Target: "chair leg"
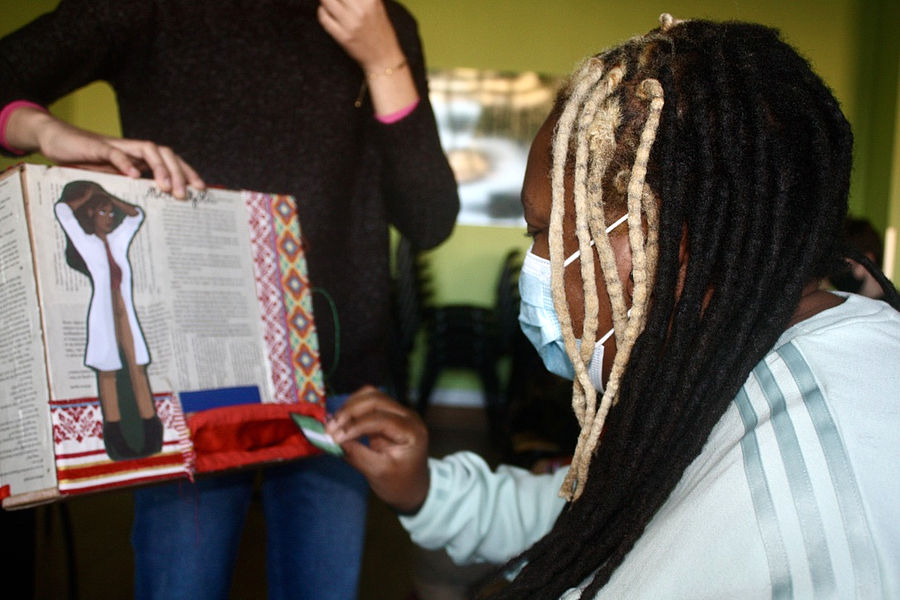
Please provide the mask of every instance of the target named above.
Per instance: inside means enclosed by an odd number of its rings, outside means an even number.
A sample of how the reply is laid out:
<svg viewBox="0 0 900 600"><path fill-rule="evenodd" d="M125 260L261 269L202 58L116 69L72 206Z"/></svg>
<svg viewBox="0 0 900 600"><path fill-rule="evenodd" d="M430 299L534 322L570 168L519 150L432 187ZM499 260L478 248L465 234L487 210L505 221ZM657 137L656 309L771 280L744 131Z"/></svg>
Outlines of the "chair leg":
<svg viewBox="0 0 900 600"><path fill-rule="evenodd" d="M497 375L495 365L485 365L479 371L481 381L485 396L485 411L488 418L488 424L492 438L496 441L502 434L501 427L502 421L501 414L503 410L503 399L500 388L499 379Z"/></svg>
<svg viewBox="0 0 900 600"><path fill-rule="evenodd" d="M426 362L426 364L418 390L418 396L416 406L420 415L424 415L427 410L430 397L437 379L439 372L439 368L435 361L429 358Z"/></svg>

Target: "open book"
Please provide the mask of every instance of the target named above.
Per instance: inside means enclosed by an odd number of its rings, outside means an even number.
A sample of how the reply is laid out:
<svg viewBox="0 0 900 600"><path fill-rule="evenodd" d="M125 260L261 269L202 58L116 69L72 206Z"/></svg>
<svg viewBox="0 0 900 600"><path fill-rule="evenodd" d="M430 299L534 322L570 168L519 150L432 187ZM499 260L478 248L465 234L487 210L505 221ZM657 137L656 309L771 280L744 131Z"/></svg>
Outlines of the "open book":
<svg viewBox="0 0 900 600"><path fill-rule="evenodd" d="M158 191L151 181L66 168L22 165L0 175L0 495L4 507L23 506L74 494L301 456L313 452L290 421L290 411L323 417L324 390L301 236L293 197L216 189L194 194L185 202Z"/></svg>

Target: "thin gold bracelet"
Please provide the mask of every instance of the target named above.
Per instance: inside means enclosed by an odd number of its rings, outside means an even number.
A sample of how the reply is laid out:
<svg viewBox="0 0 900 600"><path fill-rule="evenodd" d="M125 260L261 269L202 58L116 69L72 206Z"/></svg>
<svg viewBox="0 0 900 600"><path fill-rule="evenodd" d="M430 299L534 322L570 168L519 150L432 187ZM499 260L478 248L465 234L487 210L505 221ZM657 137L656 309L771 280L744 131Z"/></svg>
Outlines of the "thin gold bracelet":
<svg viewBox="0 0 900 600"><path fill-rule="evenodd" d="M394 72L398 71L407 66L407 61L404 57L404 59L396 65L392 67L388 67L383 70L383 72L371 72L366 74L366 78L369 80L374 80L381 76L392 76Z"/></svg>
<svg viewBox="0 0 900 600"><path fill-rule="evenodd" d="M403 59L403 60L393 67L387 67L381 72L373 72L365 73L360 89L354 104L355 108L360 108L367 88L367 81L373 81L381 76L390 77L396 72L408 66L406 58Z"/></svg>

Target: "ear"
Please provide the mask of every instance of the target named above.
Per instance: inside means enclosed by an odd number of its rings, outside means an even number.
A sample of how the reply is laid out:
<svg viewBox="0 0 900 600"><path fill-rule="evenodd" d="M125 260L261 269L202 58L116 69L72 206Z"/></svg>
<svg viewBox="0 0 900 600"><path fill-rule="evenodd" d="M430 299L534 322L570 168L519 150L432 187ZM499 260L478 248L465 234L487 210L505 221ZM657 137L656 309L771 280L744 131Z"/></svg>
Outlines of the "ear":
<svg viewBox="0 0 900 600"><path fill-rule="evenodd" d="M633 260L629 237L626 232L610 234L610 241L615 254L618 272L625 293L630 302L634 295L634 277ZM687 231L685 227L683 233L679 251L679 262L681 266L679 278L679 289L684 276L687 262ZM647 235L646 223L644 223L644 235Z"/></svg>
<svg viewBox="0 0 900 600"><path fill-rule="evenodd" d="M623 291L630 307L634 292L633 261L629 236L626 231L611 233L609 238L612 249L615 256L618 275L623 287ZM598 272L598 276L603 277Z"/></svg>

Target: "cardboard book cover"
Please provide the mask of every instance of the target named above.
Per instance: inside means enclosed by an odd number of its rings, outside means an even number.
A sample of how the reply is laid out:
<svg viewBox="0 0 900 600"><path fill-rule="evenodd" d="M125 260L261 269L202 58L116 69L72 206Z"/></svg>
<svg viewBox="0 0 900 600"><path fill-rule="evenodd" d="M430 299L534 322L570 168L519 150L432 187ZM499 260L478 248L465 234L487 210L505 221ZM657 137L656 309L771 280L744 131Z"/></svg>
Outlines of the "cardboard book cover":
<svg viewBox="0 0 900 600"><path fill-rule="evenodd" d="M209 189L181 201L159 191L151 181L68 168L21 164L0 176L0 494L4 508L26 506L66 496L299 457L315 452L292 422L292 413L324 417L324 388L301 234L293 197L256 192Z"/></svg>

